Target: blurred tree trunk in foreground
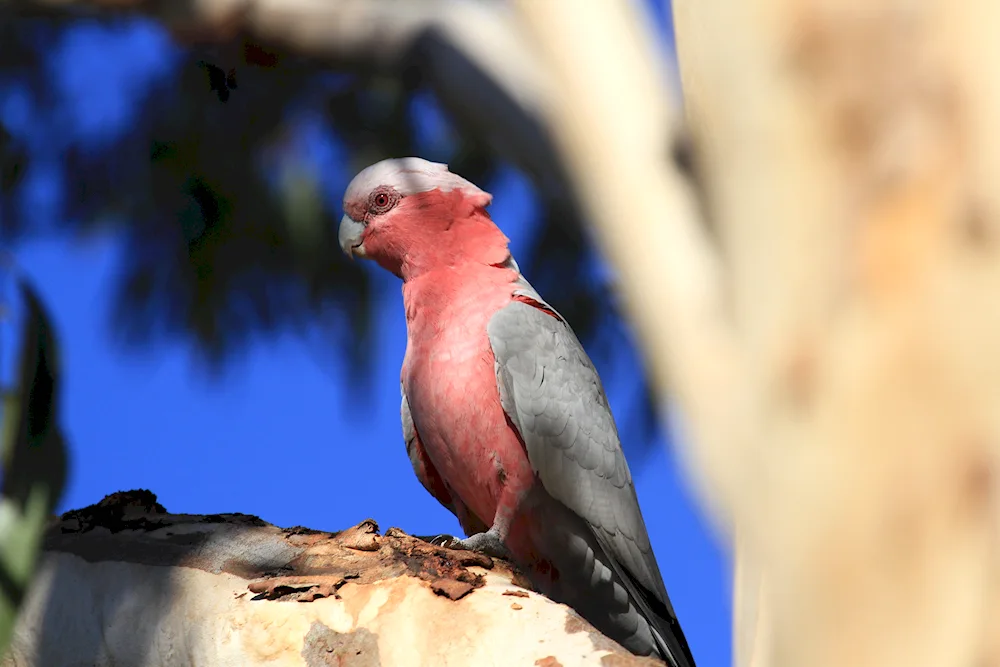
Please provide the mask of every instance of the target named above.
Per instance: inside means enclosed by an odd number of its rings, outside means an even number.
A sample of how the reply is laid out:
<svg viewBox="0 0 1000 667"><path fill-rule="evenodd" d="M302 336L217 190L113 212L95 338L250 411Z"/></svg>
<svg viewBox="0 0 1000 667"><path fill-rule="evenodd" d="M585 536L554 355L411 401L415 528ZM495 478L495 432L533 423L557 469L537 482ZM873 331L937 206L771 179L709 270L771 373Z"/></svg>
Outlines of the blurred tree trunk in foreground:
<svg viewBox="0 0 1000 667"><path fill-rule="evenodd" d="M735 662L747 666L1000 665L995 476L1000 433L1000 168L999 4L988 2L837 0L785 1L674 0L681 79L708 214L722 252L700 239L689 196L672 175L666 156L664 85L649 64L656 58L626 3L595 3L591 12L572 11L570 2L519 0L520 7L558 81L549 118L606 247L626 283L623 287L659 381L678 398L690 433L689 460L735 547Z"/></svg>
<svg viewBox="0 0 1000 667"><path fill-rule="evenodd" d="M46 555L15 632L11 653L0 663L3 667L104 666L159 667L284 665L374 667L426 665L607 665L651 667L659 661L636 657L598 632L573 611L523 587L521 578L500 562L476 554L439 548L390 528L381 536L373 520L334 534L300 528L280 529L251 516L236 514L199 516L169 514L147 490L111 494L97 505L65 514L46 534Z"/></svg>

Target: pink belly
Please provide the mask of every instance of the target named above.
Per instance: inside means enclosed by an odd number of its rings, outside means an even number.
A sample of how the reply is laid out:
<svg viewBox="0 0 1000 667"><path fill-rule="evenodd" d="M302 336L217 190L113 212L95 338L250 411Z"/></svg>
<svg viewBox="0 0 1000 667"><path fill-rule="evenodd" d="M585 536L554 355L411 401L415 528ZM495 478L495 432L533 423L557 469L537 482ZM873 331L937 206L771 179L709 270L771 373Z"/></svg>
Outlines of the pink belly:
<svg viewBox="0 0 1000 667"><path fill-rule="evenodd" d="M508 424L499 399L491 349L465 349L440 338L427 346L413 345L404 381L417 432L430 459L448 485L487 526L491 526L504 490L526 488L533 483L534 476L519 439ZM484 334L482 342L488 347Z"/></svg>
<svg viewBox="0 0 1000 667"><path fill-rule="evenodd" d="M495 268L470 264L442 269L438 275L427 275L404 284L403 291L407 319L408 341L402 377L417 433L432 464L452 491L486 526L492 526L498 509L511 520L508 547L521 563L533 563L537 558L529 536L529 510L518 503L537 483L520 439L508 423L500 402L494 366L494 357L486 330L491 315L511 302L513 272L500 272Z"/></svg>

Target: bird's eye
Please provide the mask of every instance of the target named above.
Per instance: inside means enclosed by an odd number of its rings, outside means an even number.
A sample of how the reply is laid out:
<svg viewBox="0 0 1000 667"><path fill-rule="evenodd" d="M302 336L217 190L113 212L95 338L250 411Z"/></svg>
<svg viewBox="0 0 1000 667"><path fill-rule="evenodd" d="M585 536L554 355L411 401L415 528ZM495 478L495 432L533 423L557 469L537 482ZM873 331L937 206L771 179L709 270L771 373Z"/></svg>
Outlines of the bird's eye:
<svg viewBox="0 0 1000 667"><path fill-rule="evenodd" d="M391 209L396 204L398 197L393 190L380 190L372 194L370 200L370 208L373 213L378 214L384 213Z"/></svg>

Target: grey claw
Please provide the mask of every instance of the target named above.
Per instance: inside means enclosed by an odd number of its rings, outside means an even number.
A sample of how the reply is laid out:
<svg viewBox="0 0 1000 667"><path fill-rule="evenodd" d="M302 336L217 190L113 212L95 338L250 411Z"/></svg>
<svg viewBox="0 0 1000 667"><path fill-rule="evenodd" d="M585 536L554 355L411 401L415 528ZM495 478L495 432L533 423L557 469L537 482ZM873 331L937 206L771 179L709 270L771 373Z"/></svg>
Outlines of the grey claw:
<svg viewBox="0 0 1000 667"><path fill-rule="evenodd" d="M511 560L511 556L505 545L495 532L490 531L475 534L463 540L455 540L453 544L448 547L454 549L463 549L480 553L496 559Z"/></svg>
<svg viewBox="0 0 1000 667"><path fill-rule="evenodd" d="M428 540L429 543L438 546L446 548L453 548L456 543L461 542L453 536L445 534L440 534Z"/></svg>

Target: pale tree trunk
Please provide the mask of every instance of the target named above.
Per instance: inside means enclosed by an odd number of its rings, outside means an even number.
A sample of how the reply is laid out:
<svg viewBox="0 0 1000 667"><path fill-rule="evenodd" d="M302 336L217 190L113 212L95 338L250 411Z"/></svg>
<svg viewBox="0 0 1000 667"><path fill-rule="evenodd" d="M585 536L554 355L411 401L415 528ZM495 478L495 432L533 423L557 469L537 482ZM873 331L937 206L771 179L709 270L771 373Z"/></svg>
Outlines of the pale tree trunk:
<svg viewBox="0 0 1000 667"><path fill-rule="evenodd" d="M1000 100L999 5L991 1L791 0L676 0L674 8L682 86L708 213L720 239L724 268L696 238L697 221L663 154L663 84L645 63L655 56L638 38L642 22L627 2L596 2L592 13L572 11L568 0L539 3L521 0L518 5L557 81L549 118L606 249L623 276L623 291L657 376L677 396L690 436L688 459L736 549L735 638L737 665L750 666L998 665L995 479L1000 429L1000 193Z"/></svg>
<svg viewBox="0 0 1000 667"><path fill-rule="evenodd" d="M167 513L148 491L114 494L95 506L65 515L51 526L47 536L45 557L16 627L11 651L1 667L177 667L374 666L565 665L658 665L657 660L635 657L570 610L526 588L524 580L505 564L474 553L439 548L390 528L382 535L372 520L336 534L298 528L280 529L249 515L176 515Z"/></svg>

